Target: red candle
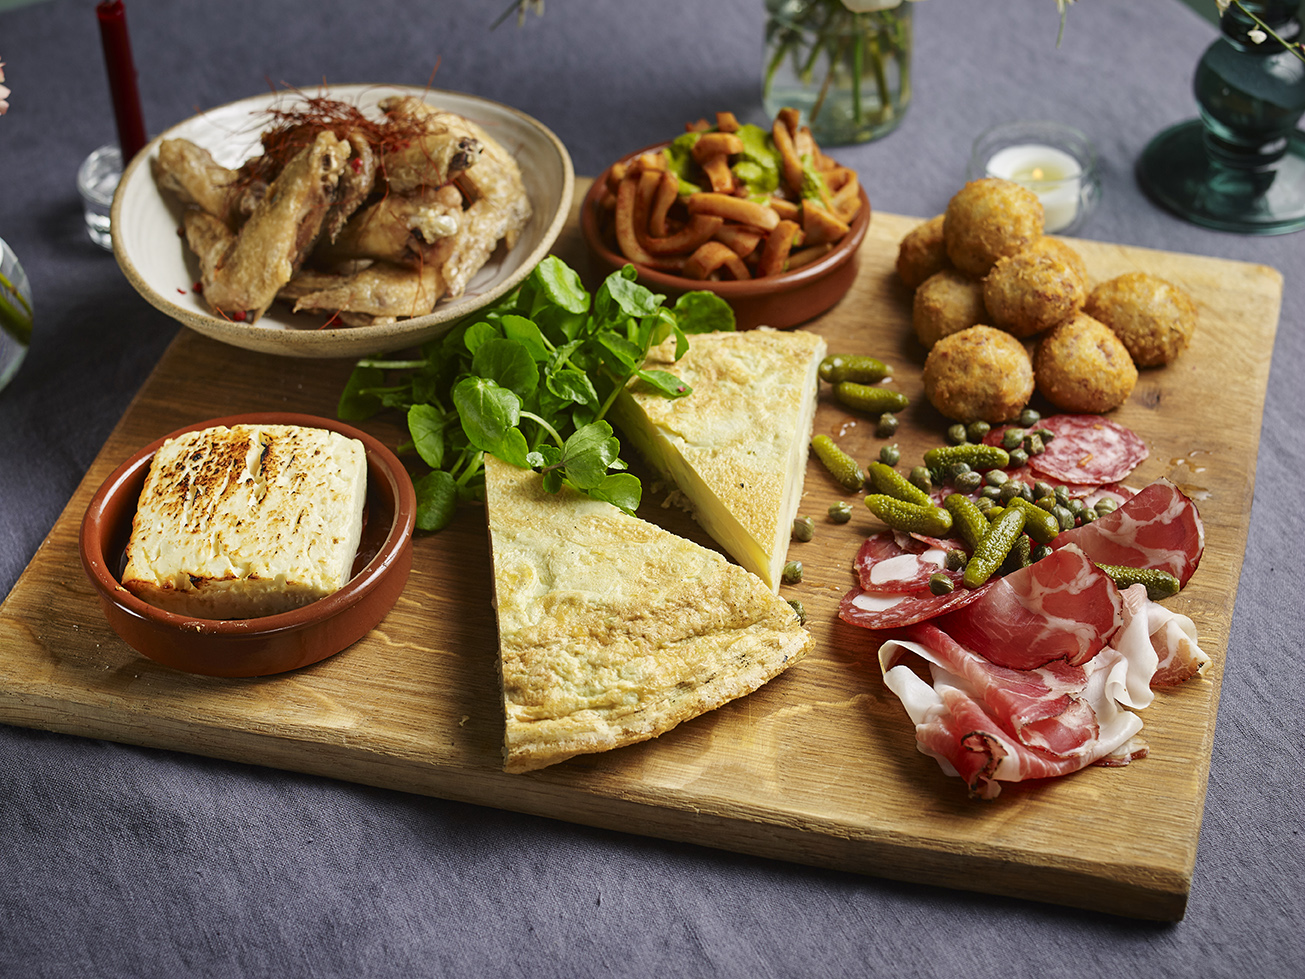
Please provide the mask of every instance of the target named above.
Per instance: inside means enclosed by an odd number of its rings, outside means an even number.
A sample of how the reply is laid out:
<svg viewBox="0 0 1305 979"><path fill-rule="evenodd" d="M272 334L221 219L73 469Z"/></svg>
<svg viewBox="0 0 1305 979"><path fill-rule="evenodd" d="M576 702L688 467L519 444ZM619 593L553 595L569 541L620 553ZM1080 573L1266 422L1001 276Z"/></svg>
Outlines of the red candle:
<svg viewBox="0 0 1305 979"><path fill-rule="evenodd" d="M96 7L122 157L124 166L147 142L135 71L127 29L125 10L121 0L102 0Z"/></svg>

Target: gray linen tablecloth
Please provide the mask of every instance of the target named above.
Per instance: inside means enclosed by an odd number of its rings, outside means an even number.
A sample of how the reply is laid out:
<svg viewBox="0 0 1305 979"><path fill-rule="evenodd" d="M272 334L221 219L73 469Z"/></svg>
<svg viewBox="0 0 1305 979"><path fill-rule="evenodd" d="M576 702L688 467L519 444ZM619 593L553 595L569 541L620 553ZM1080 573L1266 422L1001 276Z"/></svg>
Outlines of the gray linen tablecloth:
<svg viewBox="0 0 1305 979"><path fill-rule="evenodd" d="M1176 0L1090 0L1073 7L1061 47L1053 0L930 0L916 5L915 104L891 138L837 153L858 170L878 211L937 214L962 180L970 141L988 125L1015 118L1058 118L1090 133L1105 160L1104 198L1083 237L1269 264L1287 276L1264 420L1251 531L1230 639L1198 862L1186 920L1169 926L814 869L199 757L0 726L0 976L361 975L489 974L542 976L879 974L898 976L1284 976L1305 974L1302 940L1301 596L1298 554L1305 534L1300 482L1305 471L1305 235L1255 239L1200 230L1155 209L1135 187L1131 163L1155 131L1194 114L1191 72L1215 30ZM544 18L488 31L501 2L128 0L128 10L147 123L156 132L202 109L288 83L387 81L462 90L517 106L558 132L581 175L723 106L759 118L762 0L551 0ZM12 588L114 424L178 328L134 293L111 257L86 241L73 179L79 161L115 135L92 3L52 0L0 14L0 42L13 108L0 122L0 231L27 265L39 316L29 361L0 397L0 595Z"/></svg>

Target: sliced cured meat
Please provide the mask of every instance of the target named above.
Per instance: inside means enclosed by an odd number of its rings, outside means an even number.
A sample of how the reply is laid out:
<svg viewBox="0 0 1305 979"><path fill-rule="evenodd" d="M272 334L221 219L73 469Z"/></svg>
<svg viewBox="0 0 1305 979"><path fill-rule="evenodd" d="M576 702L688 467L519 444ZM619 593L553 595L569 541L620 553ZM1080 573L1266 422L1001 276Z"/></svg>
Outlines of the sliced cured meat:
<svg viewBox="0 0 1305 979"><path fill-rule="evenodd" d="M960 608L979 599L989 585L979 589L957 588L949 594L938 596L928 593L921 595L896 595L870 594L857 587L846 594L840 603L839 617L849 624L876 631L897 629L934 618L948 611Z"/></svg>
<svg viewBox="0 0 1305 979"><path fill-rule="evenodd" d="M1043 452L1030 457L1028 467L1038 475L1067 485L1098 486L1122 481L1149 455L1148 450L1140 437L1123 425L1099 415L1081 415L1063 414L1046 417L1035 427L1050 430L1054 436ZM1001 444L1005 428L991 430L984 440L989 444Z"/></svg>
<svg viewBox="0 0 1305 979"><path fill-rule="evenodd" d="M1014 669L1030 670L1062 658L1073 667L1087 662L1102 649L1121 624L1122 600L1114 582L1074 547L1064 547L1038 562L989 583L981 598L939 619L939 626L965 646L994 663Z"/></svg>
<svg viewBox="0 0 1305 979"><path fill-rule="evenodd" d="M1050 544L1055 551L1074 544L1096 563L1128 566L1168 571L1184 586L1198 566L1204 547L1203 525L1196 506L1169 480L1160 479L1146 487L1114 511L1090 523L1059 534Z"/></svg>
<svg viewBox="0 0 1305 979"><path fill-rule="evenodd" d="M1121 593L1124 603L1124 628L1112 644L1123 649L1124 642L1146 640L1156 657L1156 666L1150 682L1151 687L1171 686L1204 673L1211 664L1210 657L1198 646L1196 627L1189 617L1176 613L1147 598L1145 586L1136 583Z"/></svg>
<svg viewBox="0 0 1305 979"><path fill-rule="evenodd" d="M880 647L879 658L886 685L899 697L913 722L919 750L936 759L947 774L961 776L974 796L990 799L998 795L1001 782L1065 775L1093 764L1121 765L1146 753L1137 736L1143 721L1129 709L1150 704L1149 679L1155 655L1133 662L1125 652L1108 648L1082 668L1057 667L1039 671L1010 671L989 665L928 623L911 629L908 638L891 639ZM932 683L921 679L903 660L910 653L928 662Z"/></svg>
<svg viewBox="0 0 1305 979"><path fill-rule="evenodd" d="M962 572L947 570L944 565L946 552L952 549L964 549L963 542L915 536L885 530L866 539L853 562L862 591L872 594L895 595L917 595L930 594L930 580L936 573L943 573L955 584L959 584Z"/></svg>

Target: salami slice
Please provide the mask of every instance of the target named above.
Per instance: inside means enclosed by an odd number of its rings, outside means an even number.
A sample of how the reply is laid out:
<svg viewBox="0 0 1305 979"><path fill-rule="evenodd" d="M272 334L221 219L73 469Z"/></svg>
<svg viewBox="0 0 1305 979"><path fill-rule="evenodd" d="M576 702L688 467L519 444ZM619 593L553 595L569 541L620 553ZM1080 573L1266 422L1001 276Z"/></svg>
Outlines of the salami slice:
<svg viewBox="0 0 1305 979"><path fill-rule="evenodd" d="M1069 486L1085 488L1119 482L1128 476L1149 454L1144 442L1134 432L1117 422L1099 415L1075 415L1063 414L1046 417L1035 427L1050 430L1054 436L1043 452L1030 458L1028 466L1037 475ZM1001 444L1005 428L992 430L984 439L987 444Z"/></svg>
<svg viewBox="0 0 1305 979"><path fill-rule="evenodd" d="M1173 483L1162 478L1146 487L1114 511L1091 523L1060 533L1049 546L1057 550L1071 544L1077 545L1093 562L1162 570L1173 574L1184 586L1196 569L1203 553L1204 541L1203 525L1196 507Z"/></svg>
<svg viewBox="0 0 1305 979"><path fill-rule="evenodd" d="M876 631L900 628L928 620L949 611L962 608L981 597L992 582L978 589L957 588L949 594L938 596L928 593L921 595L892 595L870 594L857 587L845 595L840 604L839 617L849 624Z"/></svg>
<svg viewBox="0 0 1305 979"><path fill-rule="evenodd" d="M854 565L862 591L873 594L896 595L930 595L930 580L936 573L943 573L958 587L962 576L961 571L948 571L944 566L945 552L951 549L964 549L964 543L884 531L866 539L854 560Z"/></svg>

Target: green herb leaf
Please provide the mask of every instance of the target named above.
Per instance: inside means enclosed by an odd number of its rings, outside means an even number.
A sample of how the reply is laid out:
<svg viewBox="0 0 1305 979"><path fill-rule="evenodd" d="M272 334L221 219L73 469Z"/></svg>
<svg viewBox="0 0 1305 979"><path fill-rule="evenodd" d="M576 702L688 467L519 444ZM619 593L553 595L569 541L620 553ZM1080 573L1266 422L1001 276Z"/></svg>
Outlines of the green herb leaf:
<svg viewBox="0 0 1305 979"><path fill-rule="evenodd" d="M512 390L522 397L528 397L538 387L539 373L536 361L524 344L516 340L495 337L481 344L472 359L471 370L474 374L493 380L502 387Z"/></svg>
<svg viewBox="0 0 1305 979"><path fill-rule="evenodd" d="M561 455L561 460L565 467L568 480L579 489L586 490L599 485L606 476L610 466L619 457L620 443L614 436L612 426L604 420L583 426L567 439Z"/></svg>
<svg viewBox="0 0 1305 979"><path fill-rule="evenodd" d="M344 421L362 421L375 415L383 406L381 398L368 390L381 387L384 382L384 372L379 368L358 366L354 368L342 392L337 405L337 417Z"/></svg>
<svg viewBox="0 0 1305 979"><path fill-rule="evenodd" d="M520 343L525 347L535 361L544 362L548 360L552 348L538 326L531 320L515 314L505 314L500 322L505 337Z"/></svg>
<svg viewBox="0 0 1305 979"><path fill-rule="evenodd" d="M615 473L607 476L596 486L589 489L588 494L593 498L608 502L628 513L633 514L638 507L641 499L641 485L638 478L628 473Z"/></svg>
<svg viewBox="0 0 1305 979"><path fill-rule="evenodd" d="M436 469L414 482L417 504L415 523L417 528L424 531L439 531L450 523L455 515L459 494L454 479L450 473L441 469Z"/></svg>
<svg viewBox="0 0 1305 979"><path fill-rule="evenodd" d="M652 369L639 370L636 376L653 387L666 397L676 399L686 396L692 392L692 388L686 383L675 375L665 371Z"/></svg>
<svg viewBox="0 0 1305 979"><path fill-rule="evenodd" d="M475 355L484 344L501 336L500 330L486 321L481 321L470 325L463 336L463 344L470 353Z"/></svg>
<svg viewBox="0 0 1305 979"><path fill-rule="evenodd" d="M687 334L734 331L736 324L735 316L731 307L717 294L704 290L697 290L684 293L678 298L674 307L674 313L679 327Z"/></svg>
<svg viewBox="0 0 1305 979"><path fill-rule="evenodd" d="M413 405L408 409L407 418L408 429L417 453L428 466L437 470L442 468L445 444L444 435L445 413L432 405L423 403Z"/></svg>
<svg viewBox="0 0 1305 979"><path fill-rule="evenodd" d="M472 445L483 451L493 451L505 438L508 430L519 425L520 399L515 393L486 378L468 377L459 382L453 389L453 402L460 416L463 429Z"/></svg>

